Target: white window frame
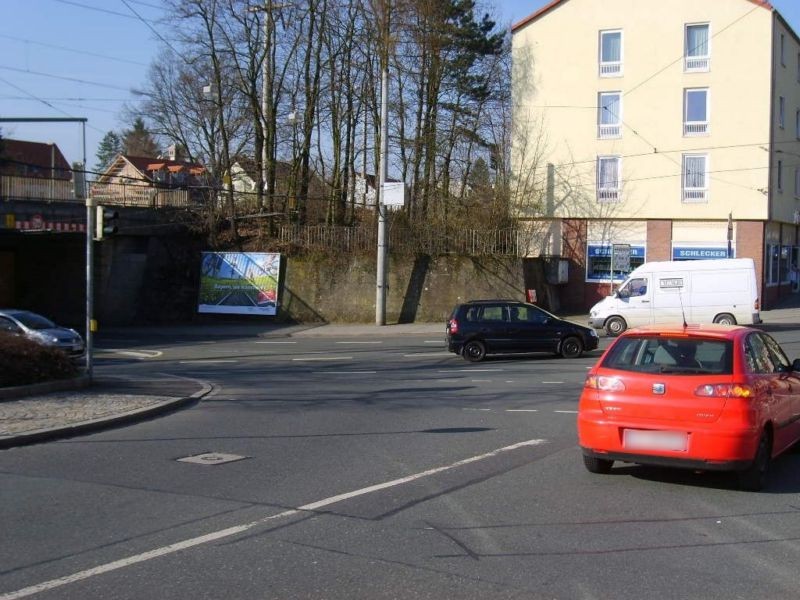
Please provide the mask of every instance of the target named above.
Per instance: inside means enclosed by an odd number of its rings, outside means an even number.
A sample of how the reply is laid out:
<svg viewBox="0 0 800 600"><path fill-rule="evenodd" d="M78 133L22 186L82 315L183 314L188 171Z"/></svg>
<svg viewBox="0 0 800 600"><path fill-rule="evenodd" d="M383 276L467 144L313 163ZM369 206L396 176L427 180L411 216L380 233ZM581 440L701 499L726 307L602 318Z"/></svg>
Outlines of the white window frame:
<svg viewBox="0 0 800 600"><path fill-rule="evenodd" d="M684 88L684 95L683 124L683 133L684 137L703 136L708 135L710 131L710 92L709 88ZM690 93L696 93L699 92L705 92L705 101L706 117L705 121L688 121L688 98Z"/></svg>
<svg viewBox="0 0 800 600"><path fill-rule="evenodd" d="M687 153L682 156L681 178L682 198L682 203L707 203L709 199L709 155L705 153ZM686 182L686 163L688 158L703 158L705 163L704 178L704 185L702 188L692 187L687 187Z"/></svg>
<svg viewBox="0 0 800 600"><path fill-rule="evenodd" d="M622 120L621 116L622 110L622 95L621 91L598 92L597 131L597 137L600 139L613 139L622 137ZM616 114L616 123L602 123L602 118L604 113L603 106L602 97L616 95L619 114Z"/></svg>
<svg viewBox="0 0 800 600"><path fill-rule="evenodd" d="M711 48L711 30L710 23L706 22L699 22L695 23L686 23L684 27L684 72L690 73L693 72L706 72L710 71ZM706 26L708 31L708 51L706 55L689 55L689 27Z"/></svg>
<svg viewBox="0 0 800 600"><path fill-rule="evenodd" d="M600 77L621 77L623 74L624 52L624 35L622 29L599 30L598 44L598 72ZM607 34L615 34L618 33L620 38L620 60L603 62L603 37Z"/></svg>
<svg viewBox="0 0 800 600"><path fill-rule="evenodd" d="M616 155L601 155L597 157L596 166L596 193L597 201L602 203L609 202L616 202L621 199L622 165L622 160L620 156ZM616 188L602 187L602 182L600 181L601 169L601 161L615 161L617 166L616 182L617 184Z"/></svg>
<svg viewBox="0 0 800 600"><path fill-rule="evenodd" d="M784 96L779 96L779 126L781 129L785 129L785 112L786 102Z"/></svg>

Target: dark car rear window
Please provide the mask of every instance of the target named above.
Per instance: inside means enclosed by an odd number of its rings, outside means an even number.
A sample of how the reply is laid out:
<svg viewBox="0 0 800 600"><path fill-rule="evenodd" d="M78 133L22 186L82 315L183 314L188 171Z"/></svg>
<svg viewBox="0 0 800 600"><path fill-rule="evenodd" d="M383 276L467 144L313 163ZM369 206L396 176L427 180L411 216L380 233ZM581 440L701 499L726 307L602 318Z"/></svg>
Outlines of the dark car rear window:
<svg viewBox="0 0 800 600"><path fill-rule="evenodd" d="M732 374L732 342L725 340L660 336L658 337L630 337L620 338L611 348L602 363L603 367L625 371L662 373L711 374Z"/></svg>

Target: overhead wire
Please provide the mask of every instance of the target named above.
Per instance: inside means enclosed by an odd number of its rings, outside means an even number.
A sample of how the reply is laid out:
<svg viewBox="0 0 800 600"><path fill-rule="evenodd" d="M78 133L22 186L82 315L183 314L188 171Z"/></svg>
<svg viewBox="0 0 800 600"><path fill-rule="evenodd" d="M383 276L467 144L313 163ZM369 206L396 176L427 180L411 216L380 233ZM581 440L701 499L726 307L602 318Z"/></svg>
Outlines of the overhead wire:
<svg viewBox="0 0 800 600"><path fill-rule="evenodd" d="M72 48L36 41L3 34L0 34L0 38L7 39L27 44L30 44L54 49L113 61L141 66L148 66L148 64L126 59Z"/></svg>

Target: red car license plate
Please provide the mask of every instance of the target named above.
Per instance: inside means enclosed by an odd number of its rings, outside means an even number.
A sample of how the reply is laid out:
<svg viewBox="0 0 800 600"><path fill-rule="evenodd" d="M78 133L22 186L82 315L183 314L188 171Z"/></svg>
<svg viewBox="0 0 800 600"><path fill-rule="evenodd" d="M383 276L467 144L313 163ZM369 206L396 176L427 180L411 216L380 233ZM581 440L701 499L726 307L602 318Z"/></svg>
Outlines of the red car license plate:
<svg viewBox="0 0 800 600"><path fill-rule="evenodd" d="M686 432L643 430L625 429L623 432L623 444L626 449L639 450L655 450L678 451L687 451L688 436Z"/></svg>

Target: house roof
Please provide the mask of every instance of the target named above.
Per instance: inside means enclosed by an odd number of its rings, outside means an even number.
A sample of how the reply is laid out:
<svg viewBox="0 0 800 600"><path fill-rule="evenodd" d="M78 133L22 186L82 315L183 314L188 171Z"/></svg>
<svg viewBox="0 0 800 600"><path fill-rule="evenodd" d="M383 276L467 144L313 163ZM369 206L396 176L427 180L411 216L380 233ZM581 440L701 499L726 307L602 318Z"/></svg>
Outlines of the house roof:
<svg viewBox="0 0 800 600"><path fill-rule="evenodd" d="M184 171L195 177L205 174L206 170L203 165L196 163L189 163L181 161L150 157L144 157L119 154L109 165L104 172L97 180L101 183L120 174L123 170L126 164L129 164L140 173L141 178L151 183L155 180L152 175L154 171L166 170L173 173Z"/></svg>
<svg viewBox="0 0 800 600"><path fill-rule="evenodd" d="M567 2L569 0L553 0L544 6L530 15L513 24L511 28L512 33L513 33L539 18L549 12L553 9ZM769 10L777 12L770 2L766 0L746 0L752 3L763 7Z"/></svg>
<svg viewBox="0 0 800 600"><path fill-rule="evenodd" d="M56 144L52 144L3 138L0 144L0 173L7 175L13 175L71 180L71 167ZM51 172L54 165L55 173Z"/></svg>

